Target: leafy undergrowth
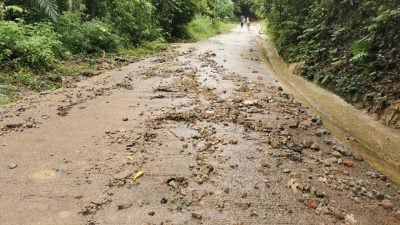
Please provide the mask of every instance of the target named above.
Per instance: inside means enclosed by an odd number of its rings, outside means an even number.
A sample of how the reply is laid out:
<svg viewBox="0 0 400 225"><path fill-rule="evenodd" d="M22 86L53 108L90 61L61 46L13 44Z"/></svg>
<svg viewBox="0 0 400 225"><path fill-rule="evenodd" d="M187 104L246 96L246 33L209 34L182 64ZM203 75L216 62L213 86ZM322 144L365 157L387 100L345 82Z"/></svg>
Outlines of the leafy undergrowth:
<svg viewBox="0 0 400 225"><path fill-rule="evenodd" d="M398 1L371 0L343 1L339 4L334 1L325 1L307 0L306 2L290 3L283 1L274 2L269 0L265 0L265 8L268 32L273 39L281 56L289 62L305 62L301 75L310 80L338 94L351 103L380 116L395 103L400 101L400 43L399 39L400 29L399 23L400 19L400 5Z"/></svg>
<svg viewBox="0 0 400 225"><path fill-rule="evenodd" d="M61 87L64 81L78 81L84 77L90 77L98 74L103 71L117 68L147 57L155 55L167 49L169 45L162 39L157 39L159 40L144 43L140 46L136 48L130 48L122 50L119 54L113 53L109 53L89 55L78 55L58 62L50 69L46 71L41 71L26 67L20 67L17 71L9 69L0 71L0 106L17 100L26 94L59 88Z"/></svg>
<svg viewBox="0 0 400 225"><path fill-rule="evenodd" d="M196 16L194 20L186 26L189 37L189 39L193 41L197 41L205 39L216 35L222 33L230 31L235 25L234 23L222 21L219 20L213 23L212 19L210 17L204 16Z"/></svg>

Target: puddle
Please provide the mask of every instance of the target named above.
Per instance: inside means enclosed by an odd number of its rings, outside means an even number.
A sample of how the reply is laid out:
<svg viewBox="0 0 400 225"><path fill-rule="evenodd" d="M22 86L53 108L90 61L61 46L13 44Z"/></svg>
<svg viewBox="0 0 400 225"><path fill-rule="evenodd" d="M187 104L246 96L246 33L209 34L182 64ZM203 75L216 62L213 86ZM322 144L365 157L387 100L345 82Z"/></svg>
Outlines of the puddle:
<svg viewBox="0 0 400 225"><path fill-rule="evenodd" d="M336 95L306 80L299 76L293 74L291 70L279 55L274 45L266 39L259 37L257 41L265 64L274 74L288 93L292 94L295 98L305 106L309 107L314 114L321 116L324 122L324 126L330 130L339 139L349 147L357 154L363 156L364 160L377 170L387 176L394 182L400 185L400 131L387 127L361 111L355 108Z"/></svg>

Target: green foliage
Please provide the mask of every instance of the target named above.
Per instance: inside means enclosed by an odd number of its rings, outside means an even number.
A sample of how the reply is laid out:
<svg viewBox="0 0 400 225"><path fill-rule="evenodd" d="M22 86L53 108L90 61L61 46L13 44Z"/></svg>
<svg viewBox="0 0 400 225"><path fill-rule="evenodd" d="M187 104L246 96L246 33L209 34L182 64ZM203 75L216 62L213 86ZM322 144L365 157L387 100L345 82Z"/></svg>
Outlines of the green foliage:
<svg viewBox="0 0 400 225"><path fill-rule="evenodd" d="M352 62L357 62L361 63L366 61L370 55L371 47L371 43L365 38L364 38L353 43L352 46L352 52L351 50L353 57L349 60Z"/></svg>
<svg viewBox="0 0 400 225"><path fill-rule="evenodd" d="M181 38L186 36L185 25L189 23L193 19L195 15L198 10L198 4L197 0L151 0L155 8L154 14L156 18L157 25L161 27L163 31L164 37L170 40L176 37Z"/></svg>
<svg viewBox="0 0 400 225"><path fill-rule="evenodd" d="M233 0L210 0L212 1L208 1L209 6L211 11L212 17L216 18L225 19L232 19L234 15L234 8L235 10L234 3L231 1Z"/></svg>
<svg viewBox="0 0 400 225"><path fill-rule="evenodd" d="M154 8L150 1L146 0L115 0L111 1L108 1L107 5L108 9L105 19L121 37L125 38L130 44L137 45L146 40L154 40L158 38L160 34L160 32L157 28L153 26L153 22Z"/></svg>
<svg viewBox="0 0 400 225"><path fill-rule="evenodd" d="M49 16L54 20L56 20L58 15L58 8L56 0L34 0L35 2L40 8L42 10Z"/></svg>
<svg viewBox="0 0 400 225"><path fill-rule="evenodd" d="M0 22L0 63L5 64L9 64L15 66L27 66L37 70L44 70L53 66L57 61L57 57L60 53L61 43L58 39L58 35L55 33L50 24L44 23L38 24L34 26L30 25L25 25L13 22Z"/></svg>
<svg viewBox="0 0 400 225"><path fill-rule="evenodd" d="M55 25L56 30L60 35L60 39L66 49L67 50L75 54L85 53L86 54L90 53L94 53L102 51L111 52L117 52L121 45L121 41L120 37L112 33L110 27L106 24L102 22L97 20L93 20L85 22L83 21L80 13L68 13L68 12L61 16Z"/></svg>
<svg viewBox="0 0 400 225"><path fill-rule="evenodd" d="M400 81L400 43L399 39L400 29L399 23L400 19L400 2L396 0L374 0L341 1L327 0L323 1L317 0L291 1L283 0L261 0L263 4L263 10L267 23L267 29L269 34L275 42L279 52L288 62L306 61L302 75L340 94L350 101L362 101L367 92L381 93L385 98L379 99L394 99L399 96L397 88Z"/></svg>
<svg viewBox="0 0 400 225"><path fill-rule="evenodd" d="M232 0L234 4L234 13L238 19L239 17L243 15L243 16L255 18L256 18L258 13L259 14L261 15L263 13L261 9L262 9L260 0Z"/></svg>
<svg viewBox="0 0 400 225"><path fill-rule="evenodd" d="M196 16L194 20L187 25L187 31L190 39L195 40L195 41L205 39L214 36L219 33L228 31L234 27L234 24L221 21L218 21L214 23L213 22L211 18L207 16Z"/></svg>

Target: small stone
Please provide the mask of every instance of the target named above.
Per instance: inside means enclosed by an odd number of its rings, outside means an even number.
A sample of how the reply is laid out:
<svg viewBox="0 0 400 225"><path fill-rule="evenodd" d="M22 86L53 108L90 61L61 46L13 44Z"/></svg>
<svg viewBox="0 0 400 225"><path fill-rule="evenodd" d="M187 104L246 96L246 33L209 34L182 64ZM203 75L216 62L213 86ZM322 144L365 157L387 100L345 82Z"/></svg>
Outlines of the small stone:
<svg viewBox="0 0 400 225"><path fill-rule="evenodd" d="M148 215L153 216L156 214L154 213L156 212L152 211L148 213Z"/></svg>
<svg viewBox="0 0 400 225"><path fill-rule="evenodd" d="M343 162L344 165L348 167L353 167L354 166L354 162L353 161L349 159L345 159Z"/></svg>
<svg viewBox="0 0 400 225"><path fill-rule="evenodd" d="M306 148L310 148L312 144L312 142L307 140L303 141L303 147Z"/></svg>
<svg viewBox="0 0 400 225"><path fill-rule="evenodd" d="M308 207L312 209L314 209L318 208L318 207L320 204L321 203L317 200L310 200L308 203Z"/></svg>
<svg viewBox="0 0 400 225"><path fill-rule="evenodd" d="M339 152L337 150L336 152L335 150L332 154L334 157L339 158L343 155Z"/></svg>
<svg viewBox="0 0 400 225"><path fill-rule="evenodd" d="M8 166L9 169L13 169L17 168L18 165L15 163L10 163Z"/></svg>
<svg viewBox="0 0 400 225"><path fill-rule="evenodd" d="M364 160L362 155L360 154L353 154L353 158L358 161L363 161Z"/></svg>
<svg viewBox="0 0 400 225"><path fill-rule="evenodd" d="M318 143L314 143L311 145L311 149L316 150L314 151L319 151L320 149L320 147Z"/></svg>
<svg viewBox="0 0 400 225"><path fill-rule="evenodd" d="M125 204L117 205L118 210L128 209L128 208L132 207L132 204L128 203L130 204Z"/></svg>
<svg viewBox="0 0 400 225"><path fill-rule="evenodd" d="M337 149L335 150L339 151L342 155L347 156L352 156L352 152L346 148L344 147L333 146Z"/></svg>
<svg viewBox="0 0 400 225"><path fill-rule="evenodd" d="M398 210L394 215L396 219L400 221L400 210Z"/></svg>
<svg viewBox="0 0 400 225"><path fill-rule="evenodd" d="M194 212L191 214L194 219L202 220L202 215L198 213Z"/></svg>
<svg viewBox="0 0 400 225"><path fill-rule="evenodd" d="M333 214L336 218L340 220L344 220L346 215L344 211L339 209L335 209L334 211L333 209Z"/></svg>
<svg viewBox="0 0 400 225"><path fill-rule="evenodd" d="M180 183L181 183L186 179L182 176L178 176L177 178L176 176L176 181Z"/></svg>
<svg viewBox="0 0 400 225"><path fill-rule="evenodd" d="M386 199L384 200L379 204L384 208L387 209L393 209L394 205L390 200Z"/></svg>
<svg viewBox="0 0 400 225"><path fill-rule="evenodd" d="M282 172L286 173L290 173L292 171L290 169L286 169Z"/></svg>
<svg viewBox="0 0 400 225"><path fill-rule="evenodd" d="M162 198L160 202L161 204L165 204L168 203L168 199L164 197L165 198Z"/></svg>
<svg viewBox="0 0 400 225"><path fill-rule="evenodd" d="M123 118L122 121L126 122L126 121L130 120L127 118Z"/></svg>

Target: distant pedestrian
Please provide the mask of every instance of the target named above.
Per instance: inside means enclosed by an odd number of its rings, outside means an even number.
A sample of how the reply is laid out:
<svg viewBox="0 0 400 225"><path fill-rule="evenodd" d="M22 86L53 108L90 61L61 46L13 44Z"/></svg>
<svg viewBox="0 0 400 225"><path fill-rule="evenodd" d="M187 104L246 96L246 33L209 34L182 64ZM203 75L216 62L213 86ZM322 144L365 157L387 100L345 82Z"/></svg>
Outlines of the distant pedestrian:
<svg viewBox="0 0 400 225"><path fill-rule="evenodd" d="M250 31L250 28L251 22L249 17L246 18L246 23L248 31Z"/></svg>
<svg viewBox="0 0 400 225"><path fill-rule="evenodd" d="M246 20L246 18L242 15L240 19L241 27L242 29Z"/></svg>

